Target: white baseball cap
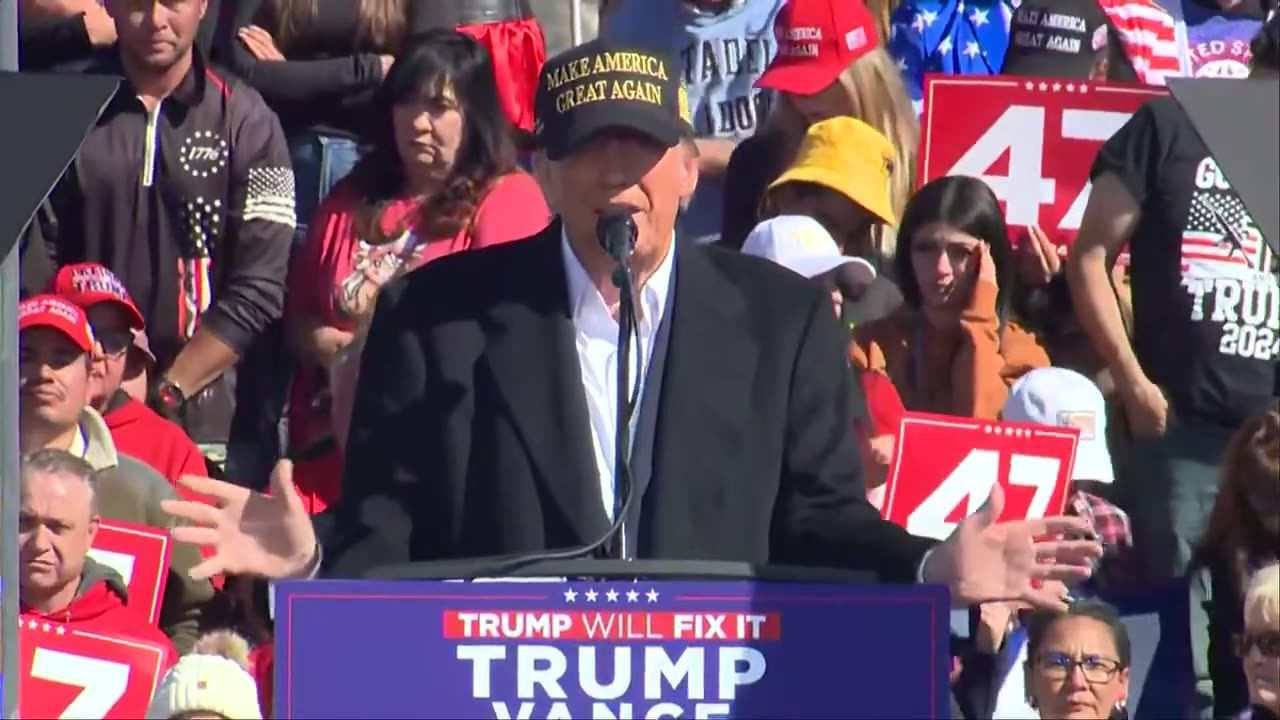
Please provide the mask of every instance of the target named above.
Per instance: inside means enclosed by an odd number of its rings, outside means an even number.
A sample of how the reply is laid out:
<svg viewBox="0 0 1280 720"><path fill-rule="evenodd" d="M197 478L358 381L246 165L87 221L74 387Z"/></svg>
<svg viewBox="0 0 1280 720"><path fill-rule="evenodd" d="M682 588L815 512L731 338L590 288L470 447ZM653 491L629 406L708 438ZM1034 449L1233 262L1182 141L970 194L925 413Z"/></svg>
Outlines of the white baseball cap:
<svg viewBox="0 0 1280 720"><path fill-rule="evenodd" d="M1030 371L1014 384L1002 412L1002 420L1065 427L1076 427L1081 431L1072 476L1073 480L1114 483L1114 471L1106 440L1106 410L1105 401L1099 388L1085 376L1065 368L1049 367Z"/></svg>
<svg viewBox="0 0 1280 720"><path fill-rule="evenodd" d="M875 268L865 259L843 255L835 241L823 226L811 217L798 215L782 215L759 223L745 239L741 252L765 258L811 279L841 267L840 279L854 286L868 284L876 278Z"/></svg>

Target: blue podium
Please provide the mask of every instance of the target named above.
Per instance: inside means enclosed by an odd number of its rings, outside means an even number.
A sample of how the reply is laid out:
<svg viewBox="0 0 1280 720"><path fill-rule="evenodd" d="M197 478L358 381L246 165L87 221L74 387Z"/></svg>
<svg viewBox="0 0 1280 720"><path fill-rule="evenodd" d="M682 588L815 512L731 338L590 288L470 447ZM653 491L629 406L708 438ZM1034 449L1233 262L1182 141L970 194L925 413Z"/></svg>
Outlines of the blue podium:
<svg viewBox="0 0 1280 720"><path fill-rule="evenodd" d="M283 718L841 718L936 718L948 716L949 596L946 588L770 579L749 571L739 580L710 579L727 573L689 573L701 579L660 579L666 575L626 563L621 573L577 572L550 578L497 581L323 580L279 584L275 591L276 639L275 717Z"/></svg>

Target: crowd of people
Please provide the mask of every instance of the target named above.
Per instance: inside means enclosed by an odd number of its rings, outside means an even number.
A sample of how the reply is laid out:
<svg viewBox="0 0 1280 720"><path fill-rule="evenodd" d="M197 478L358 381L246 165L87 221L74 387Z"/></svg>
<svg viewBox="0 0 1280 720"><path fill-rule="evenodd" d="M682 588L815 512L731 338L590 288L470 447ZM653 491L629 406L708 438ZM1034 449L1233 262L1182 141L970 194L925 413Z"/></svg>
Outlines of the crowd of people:
<svg viewBox="0 0 1280 720"><path fill-rule="evenodd" d="M21 614L161 643L170 652L149 716L242 718L271 714L272 645L266 580L360 574L376 564L588 548L616 557L693 558L865 569L888 581L945 583L978 621L955 647L955 717L993 717L1007 638L1026 629L1025 705L1042 718L1124 718L1133 653L1115 609L1096 598L1181 579L1186 586L1199 718L1280 718L1280 262L1181 107L1167 96L1147 102L1097 152L1079 234L1068 247L1047 228L1010 226L995 192L977 177L916 178L923 74L1010 75L1161 85L1172 76L1280 78L1280 20L1269 0L601 0L600 37L548 60L538 20L523 0L22 0L22 71L111 73L123 82L20 241ZM1066 516L997 524L1000 491L942 543L912 536L878 516L905 411L1080 429ZM175 544L158 622L140 618L119 575L88 554L102 519L173 529ZM616 262L595 239L600 217L621 211L632 219L636 328L620 345ZM634 388L617 388L616 367L628 361Z"/></svg>

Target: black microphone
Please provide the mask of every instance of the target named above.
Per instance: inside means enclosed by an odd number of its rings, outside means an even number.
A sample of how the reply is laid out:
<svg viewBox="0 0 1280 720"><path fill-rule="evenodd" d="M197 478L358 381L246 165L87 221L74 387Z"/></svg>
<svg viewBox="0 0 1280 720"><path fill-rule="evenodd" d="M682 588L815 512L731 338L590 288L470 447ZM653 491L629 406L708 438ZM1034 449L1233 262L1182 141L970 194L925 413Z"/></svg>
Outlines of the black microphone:
<svg viewBox="0 0 1280 720"><path fill-rule="evenodd" d="M601 246L609 256L621 265L626 265L635 248L638 231L631 214L623 210L616 210L603 215L599 219L596 227L597 239Z"/></svg>

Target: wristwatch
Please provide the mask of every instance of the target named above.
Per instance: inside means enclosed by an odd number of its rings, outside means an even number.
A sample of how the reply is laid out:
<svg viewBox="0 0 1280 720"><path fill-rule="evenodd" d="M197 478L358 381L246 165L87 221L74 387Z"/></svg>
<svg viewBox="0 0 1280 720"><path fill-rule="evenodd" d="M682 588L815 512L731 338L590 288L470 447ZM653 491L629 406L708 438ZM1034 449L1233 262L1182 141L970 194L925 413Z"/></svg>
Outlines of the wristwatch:
<svg viewBox="0 0 1280 720"><path fill-rule="evenodd" d="M177 411L181 409L186 402L187 398L179 387L171 381L166 379L161 381L157 388L157 397L162 404L170 410Z"/></svg>

